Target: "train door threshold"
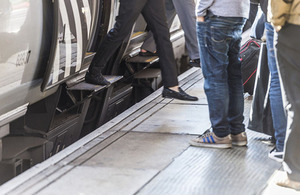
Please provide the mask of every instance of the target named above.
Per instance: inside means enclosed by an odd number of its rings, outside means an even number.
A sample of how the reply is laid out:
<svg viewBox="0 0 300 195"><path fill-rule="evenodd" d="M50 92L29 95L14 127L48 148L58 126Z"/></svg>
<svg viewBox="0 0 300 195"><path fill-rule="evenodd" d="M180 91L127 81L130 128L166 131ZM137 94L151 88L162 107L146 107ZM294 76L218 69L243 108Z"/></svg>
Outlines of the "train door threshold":
<svg viewBox="0 0 300 195"><path fill-rule="evenodd" d="M240 194L247 195L260 194L266 191L269 180L275 172L281 168L281 164L268 158L268 153L271 147L262 141L269 137L247 129L249 143L247 147L234 147L230 149L216 149L192 147L188 143L191 138L202 133L210 127L207 101L203 89L203 77L200 69L193 68L179 76L180 86L189 93L199 97L198 102L188 102L170 99L165 99L161 97L162 87L143 100L62 151L45 161L37 165L1 186L0 190L1 194L123 194L170 194L177 195L204 194L208 195L223 194ZM245 98L245 124L248 120L251 103L251 98Z"/></svg>

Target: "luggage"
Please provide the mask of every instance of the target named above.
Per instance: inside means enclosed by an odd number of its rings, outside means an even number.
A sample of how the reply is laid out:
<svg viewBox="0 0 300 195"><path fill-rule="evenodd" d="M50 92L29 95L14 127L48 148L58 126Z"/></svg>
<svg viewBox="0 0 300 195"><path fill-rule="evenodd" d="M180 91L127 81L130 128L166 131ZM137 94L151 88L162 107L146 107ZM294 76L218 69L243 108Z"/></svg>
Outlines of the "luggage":
<svg viewBox="0 0 300 195"><path fill-rule="evenodd" d="M263 133L274 137L274 131L272 119L270 103L268 90L269 88L269 72L267 56L267 51L266 44L262 42L261 47L261 52L260 57L258 63L253 98L249 118L248 129L254 130L254 131Z"/></svg>
<svg viewBox="0 0 300 195"><path fill-rule="evenodd" d="M251 95L253 95L253 92L257 67L259 56L261 45L261 41L257 39L250 39L244 44L243 44L240 50L240 53L241 67L243 84L244 88L244 92L248 92Z"/></svg>

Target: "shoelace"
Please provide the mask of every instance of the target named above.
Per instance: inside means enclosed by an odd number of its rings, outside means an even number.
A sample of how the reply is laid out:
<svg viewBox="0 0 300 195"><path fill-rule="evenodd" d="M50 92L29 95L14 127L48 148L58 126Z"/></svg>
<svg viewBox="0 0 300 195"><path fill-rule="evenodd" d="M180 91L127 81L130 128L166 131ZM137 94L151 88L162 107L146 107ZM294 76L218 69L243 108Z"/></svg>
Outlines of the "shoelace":
<svg viewBox="0 0 300 195"><path fill-rule="evenodd" d="M207 129L204 133L198 136L200 138L204 138L208 137L213 133L209 130L211 129Z"/></svg>

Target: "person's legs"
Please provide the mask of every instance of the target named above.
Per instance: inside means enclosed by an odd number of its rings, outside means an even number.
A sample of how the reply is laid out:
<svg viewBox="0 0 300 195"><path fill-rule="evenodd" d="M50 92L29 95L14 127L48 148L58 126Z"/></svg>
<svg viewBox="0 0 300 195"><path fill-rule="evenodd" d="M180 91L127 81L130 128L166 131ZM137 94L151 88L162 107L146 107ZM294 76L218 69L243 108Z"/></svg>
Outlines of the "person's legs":
<svg viewBox="0 0 300 195"><path fill-rule="evenodd" d="M166 22L164 6L163 1L159 0L120 0L119 14L116 19L116 22L113 29L109 32L100 45L95 57L94 58L85 77L86 81L93 84L105 85L110 83L105 79L101 73L101 70L106 63L117 49L125 38L130 32L134 23L141 12L144 16L147 22L154 34L154 37L157 44L160 60L162 73L162 77L165 88L162 95L167 98L174 98L182 100L197 101L198 98L187 94L178 87L177 72L173 49L172 45L170 41L169 32Z"/></svg>
<svg viewBox="0 0 300 195"><path fill-rule="evenodd" d="M198 22L197 24L198 28L197 31L200 49L200 57L204 79L204 88L207 98L209 108L210 120L212 125L212 129L218 137L224 137L230 133L229 127L227 119L229 99L229 95L227 77L228 55L227 57L228 48L225 42L221 41L223 51L219 52L215 52L211 41L212 33L210 30L213 25L209 19L204 22ZM224 37L220 37L220 39L224 39Z"/></svg>
<svg viewBox="0 0 300 195"><path fill-rule="evenodd" d="M231 39L229 46L229 50L228 54L229 58L229 62L227 70L228 74L229 99L229 103L228 118L230 131L232 135L237 135L245 131L245 127L243 123L244 118L243 114L244 108L243 83L242 84L241 62L239 58L240 46L241 48L242 31L244 24L245 20L241 19L236 21L234 25L233 29L230 35Z"/></svg>
<svg viewBox="0 0 300 195"><path fill-rule="evenodd" d="M164 88L162 96L166 98L174 98L182 100L195 101L199 98L186 94L179 86L178 88L177 71L176 64L174 55L173 51L173 47L170 38L169 29L166 23L166 18L165 14L164 1L158 0L149 0L143 9L142 13L150 29L153 33L155 42L157 46L157 51L160 61L159 61L162 74L162 77Z"/></svg>
<svg viewBox="0 0 300 195"><path fill-rule="evenodd" d="M163 83L165 87L172 87L178 85L176 64L172 44L170 40L169 29L166 22L165 10L164 1L158 0L149 0L143 9L142 13L150 29L153 33L155 42L157 46L157 52L160 59L160 65L162 73L162 77Z"/></svg>
<svg viewBox="0 0 300 195"><path fill-rule="evenodd" d="M266 37L268 60L268 66L270 71L271 79L270 81L269 96L271 108L272 117L273 121L273 126L275 131L276 147L276 152L283 152L284 143L286 131L286 116L284 110L282 99L280 83L279 77L274 50L274 30L271 24L266 22L265 26L266 30Z"/></svg>
<svg viewBox="0 0 300 195"><path fill-rule="evenodd" d="M204 83L204 87L208 102L211 122L214 133L219 137L224 137L228 135L233 131L234 135L244 131L243 118L243 103L240 101L243 100L243 94L241 84L242 84L240 68L240 64L238 61L236 52L239 52L240 42L240 37L236 37L236 34L240 33L244 23L244 19L240 18L235 18L223 20L221 17L214 17L208 19L204 24L198 23L198 37L200 45L200 57L203 73L205 79ZM205 25L204 29L201 29L201 25ZM230 108L230 114L229 111L229 106Z"/></svg>
<svg viewBox="0 0 300 195"><path fill-rule="evenodd" d="M284 100L285 100L284 105L287 111L287 134L286 141L284 149L284 166L285 170L288 174L288 178L299 183L298 187L300 187L300 157L299 152L300 144L299 140L300 140L300 85L299 81L300 75L300 41L298 37L300 32L300 25L285 24L285 25L278 33L277 56L280 75L282 79L283 86L282 90L285 97Z"/></svg>
<svg viewBox="0 0 300 195"><path fill-rule="evenodd" d="M141 45L141 49L149 52L154 53L156 52L156 46L152 31L150 30L147 35L142 46ZM176 15L176 13L172 0L166 0L165 2L166 14L168 29L171 26Z"/></svg>
<svg viewBox="0 0 300 195"><path fill-rule="evenodd" d="M195 7L195 3L194 0L173 0L173 3L181 23L184 32L186 44L186 46L189 56L192 60L199 59L199 50L197 42L196 23Z"/></svg>
<svg viewBox="0 0 300 195"><path fill-rule="evenodd" d="M147 1L148 0L120 0L119 14L116 18L116 21L113 28L107 34L104 39L99 46L95 56L92 61L89 68L89 73L97 75L101 74L101 70L104 66L121 44L126 37L131 31L135 21L141 12Z"/></svg>
<svg viewBox="0 0 300 195"><path fill-rule="evenodd" d="M149 30L144 41L141 47L141 51L140 54L148 52L151 52L153 55L156 54L156 45L153 37L153 33L150 31Z"/></svg>
<svg viewBox="0 0 300 195"><path fill-rule="evenodd" d="M211 17L206 17L204 22L197 22L197 34L199 43L200 57L204 78L204 89L207 97L209 109L210 119L212 126L213 132L208 131L196 138L191 140L190 143L193 146L219 148L230 148L232 145L243 146L247 144L247 138L243 121L244 117L243 116L243 92L241 72L241 64L239 58L239 54L242 29L245 22L244 18L217 17L213 16Z"/></svg>
<svg viewBox="0 0 300 195"><path fill-rule="evenodd" d="M193 146L219 148L229 148L233 145L243 146L247 144L247 137L245 133L245 129L243 123L243 93L241 71L241 64L238 57L239 53L241 38L241 34L245 19L241 18L213 17L206 17L204 22L197 22L197 32L200 56L204 78L204 88L207 98L211 123L213 132L206 131L198 137L191 140L190 143ZM233 136L229 136L232 132Z"/></svg>

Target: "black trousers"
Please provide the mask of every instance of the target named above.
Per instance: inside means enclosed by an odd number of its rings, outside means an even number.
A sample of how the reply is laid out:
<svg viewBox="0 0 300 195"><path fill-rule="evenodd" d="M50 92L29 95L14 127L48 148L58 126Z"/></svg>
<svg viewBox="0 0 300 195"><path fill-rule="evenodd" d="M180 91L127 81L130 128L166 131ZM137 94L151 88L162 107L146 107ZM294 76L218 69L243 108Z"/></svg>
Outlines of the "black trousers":
<svg viewBox="0 0 300 195"><path fill-rule="evenodd" d="M300 31L300 25L285 24L282 29L278 32L277 55L280 74L282 81L283 86L282 90L283 94L284 106L287 112L287 133L285 142L284 157L284 161L291 171L287 171L289 179L300 182L300 157L299 153L300 143L300 54L300 41L299 37Z"/></svg>
<svg viewBox="0 0 300 195"><path fill-rule="evenodd" d="M160 65L162 73L162 77L163 83L165 87L172 87L178 85L176 64L175 61L172 44L170 41L169 29L166 22L165 9L163 0L120 0L120 4L119 13L117 17L113 28L109 32L104 39L100 45L92 62L90 66L89 71L93 72L101 70L117 49L122 43L123 41L131 32L133 26L140 13L143 15L150 29L152 30L157 47L158 55L160 59Z"/></svg>

